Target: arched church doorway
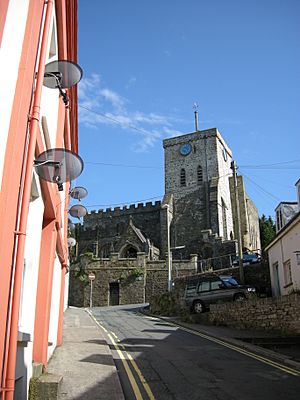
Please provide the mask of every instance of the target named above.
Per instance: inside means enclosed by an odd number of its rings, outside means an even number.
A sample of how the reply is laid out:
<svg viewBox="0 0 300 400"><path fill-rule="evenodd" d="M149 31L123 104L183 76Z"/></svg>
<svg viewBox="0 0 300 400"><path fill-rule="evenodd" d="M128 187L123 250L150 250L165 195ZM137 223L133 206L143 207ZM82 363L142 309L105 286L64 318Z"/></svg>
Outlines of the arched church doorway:
<svg viewBox="0 0 300 400"><path fill-rule="evenodd" d="M137 254L138 250L133 246L132 245L128 245L122 250L121 254L121 258L137 258Z"/></svg>

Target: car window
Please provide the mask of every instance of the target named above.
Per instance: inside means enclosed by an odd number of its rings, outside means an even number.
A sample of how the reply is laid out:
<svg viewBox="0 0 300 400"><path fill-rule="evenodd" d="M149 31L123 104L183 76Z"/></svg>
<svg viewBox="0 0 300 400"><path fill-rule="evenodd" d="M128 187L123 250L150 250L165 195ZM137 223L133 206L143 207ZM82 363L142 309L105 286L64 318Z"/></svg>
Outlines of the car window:
<svg viewBox="0 0 300 400"><path fill-rule="evenodd" d="M221 289L221 288L220 284L221 286L223 282L220 280L216 280L218 281L212 281L211 284L211 290Z"/></svg>
<svg viewBox="0 0 300 400"><path fill-rule="evenodd" d="M238 282L233 278L231 277L227 277L229 278L223 278L223 283L228 287L233 287L238 286Z"/></svg>
<svg viewBox="0 0 300 400"><path fill-rule="evenodd" d="M186 294L188 295L194 293L196 291L197 283L198 282L193 281L195 282L189 282L186 287Z"/></svg>
<svg viewBox="0 0 300 400"><path fill-rule="evenodd" d="M199 283L198 292L200 292L209 291L210 289L210 282L208 281L203 281Z"/></svg>

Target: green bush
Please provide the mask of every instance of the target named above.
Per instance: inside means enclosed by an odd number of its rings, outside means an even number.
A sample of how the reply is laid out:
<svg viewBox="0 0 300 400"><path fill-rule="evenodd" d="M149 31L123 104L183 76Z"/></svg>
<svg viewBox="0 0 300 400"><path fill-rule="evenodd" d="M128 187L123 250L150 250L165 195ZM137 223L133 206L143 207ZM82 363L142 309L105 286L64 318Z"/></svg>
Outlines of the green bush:
<svg viewBox="0 0 300 400"><path fill-rule="evenodd" d="M150 305L150 309L153 314L158 314L164 316L176 316L181 314L182 310L178 296L176 292L167 292L160 295L156 296L154 296L151 300Z"/></svg>

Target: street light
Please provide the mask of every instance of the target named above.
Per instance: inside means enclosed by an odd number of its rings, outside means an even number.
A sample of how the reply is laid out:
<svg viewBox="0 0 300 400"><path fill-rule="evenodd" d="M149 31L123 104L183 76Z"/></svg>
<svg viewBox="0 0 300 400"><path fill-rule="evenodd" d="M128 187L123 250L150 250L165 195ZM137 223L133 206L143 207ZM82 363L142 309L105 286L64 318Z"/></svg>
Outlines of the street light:
<svg viewBox="0 0 300 400"><path fill-rule="evenodd" d="M168 262L168 291L171 292L172 286L172 268L171 257L170 238L170 222L171 222L169 218L170 206L169 204L164 204L162 207L163 209L167 209L167 244Z"/></svg>

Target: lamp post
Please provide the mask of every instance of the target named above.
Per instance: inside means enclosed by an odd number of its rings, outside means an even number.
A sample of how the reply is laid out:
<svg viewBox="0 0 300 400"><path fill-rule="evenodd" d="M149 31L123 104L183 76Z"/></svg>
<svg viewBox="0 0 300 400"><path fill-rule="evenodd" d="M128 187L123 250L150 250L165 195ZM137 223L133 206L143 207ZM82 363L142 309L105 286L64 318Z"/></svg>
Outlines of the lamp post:
<svg viewBox="0 0 300 400"><path fill-rule="evenodd" d="M239 265L240 281L243 285L245 282L243 264L242 240L241 224L240 217L240 210L239 203L238 190L237 173L237 169L236 162L232 160L231 164L231 168L233 172L234 186L235 207L236 215L236 221L237 227L236 226L237 239L238 247Z"/></svg>
<svg viewBox="0 0 300 400"><path fill-rule="evenodd" d="M165 204L161 207L164 209L167 209L167 245L168 263L168 291L171 292L172 284L172 266L171 257L170 238L170 221L171 223L169 216L170 209L170 205L169 204Z"/></svg>

